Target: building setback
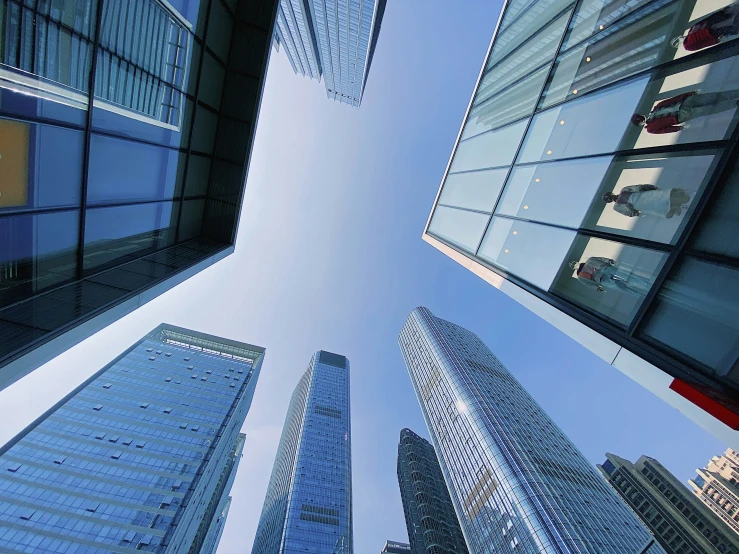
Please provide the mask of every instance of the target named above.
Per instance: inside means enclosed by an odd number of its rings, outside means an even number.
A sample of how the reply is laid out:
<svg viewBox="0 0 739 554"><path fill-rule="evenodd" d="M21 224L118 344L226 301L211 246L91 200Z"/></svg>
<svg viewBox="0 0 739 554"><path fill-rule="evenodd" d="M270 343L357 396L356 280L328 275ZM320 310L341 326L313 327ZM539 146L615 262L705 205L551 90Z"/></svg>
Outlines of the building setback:
<svg viewBox="0 0 739 554"><path fill-rule="evenodd" d="M0 51L0 150L2 154L0 218L0 390L82 340L232 252L244 194L245 180L269 56L277 0L206 0L191 2L184 0L66 0L60 3L7 0L0 15L4 46Z"/></svg>
<svg viewBox="0 0 739 554"><path fill-rule="evenodd" d="M722 553L739 554L739 537L714 514L699 502L682 483L656 460L642 455L635 464L608 452L606 461L597 467L605 478L652 532L668 554L680 554L684 553L707 554Z"/></svg>
<svg viewBox="0 0 739 554"><path fill-rule="evenodd" d="M239 431L249 410L264 356L263 348L162 324L81 385L0 449L0 549L40 553L145 551L161 554L211 553L216 548L244 440Z"/></svg>
<svg viewBox="0 0 739 554"><path fill-rule="evenodd" d="M665 554L650 533L557 426L476 335L463 328L436 317L425 307L412 310L400 334L399 343L470 553L475 554L572 554L584 552L602 554Z"/></svg>
<svg viewBox="0 0 739 554"><path fill-rule="evenodd" d="M721 20L732 21L737 6L728 0L707 3L696 0L637 0L625 8L620 0L506 0L423 235L424 240L542 318L645 387L735 449L739 449L739 250L735 236L738 195L737 148L739 37L719 30ZM712 41L696 40L706 25L717 26ZM668 126L669 110L682 113Z"/></svg>
<svg viewBox="0 0 739 554"><path fill-rule="evenodd" d="M413 554L468 554L467 547L433 446L427 441L408 429L403 429L400 434L398 450L397 472L407 529Z"/></svg>
<svg viewBox="0 0 739 554"><path fill-rule="evenodd" d="M697 470L697 476L689 482L694 494L713 512L739 536L739 453L729 447L722 456L714 456L709 462L706 468Z"/></svg>
<svg viewBox="0 0 739 554"><path fill-rule="evenodd" d="M351 473L350 362L343 356L320 350L311 359L309 367L300 380L292 396L285 421L252 550L252 554L299 554L307 552L334 554L353 554Z"/></svg>
<svg viewBox="0 0 739 554"><path fill-rule="evenodd" d="M280 0L275 28L274 40L276 48L281 44L295 73L315 79L323 78L328 98L357 107L360 105L377 43L387 0L342 0L338 2L326 0Z"/></svg>

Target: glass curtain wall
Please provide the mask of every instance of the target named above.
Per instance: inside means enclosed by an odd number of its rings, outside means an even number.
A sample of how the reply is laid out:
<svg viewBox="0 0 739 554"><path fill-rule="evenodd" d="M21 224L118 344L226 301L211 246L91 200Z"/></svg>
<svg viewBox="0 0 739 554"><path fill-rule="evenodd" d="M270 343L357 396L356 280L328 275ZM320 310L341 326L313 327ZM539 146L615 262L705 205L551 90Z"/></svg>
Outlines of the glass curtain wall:
<svg viewBox="0 0 739 554"><path fill-rule="evenodd" d="M674 376L707 388L705 392L736 411L739 382L739 254L732 232L736 230L739 197L733 163L739 101L739 7L725 0L576 0L508 1L426 232L499 273L661 367L669 367Z"/></svg>

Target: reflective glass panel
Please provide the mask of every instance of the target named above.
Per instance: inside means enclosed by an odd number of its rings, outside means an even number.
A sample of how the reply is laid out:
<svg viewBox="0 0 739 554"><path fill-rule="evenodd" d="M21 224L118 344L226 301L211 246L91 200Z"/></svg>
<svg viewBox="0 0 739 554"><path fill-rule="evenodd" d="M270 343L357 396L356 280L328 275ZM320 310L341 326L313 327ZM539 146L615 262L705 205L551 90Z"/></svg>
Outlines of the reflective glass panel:
<svg viewBox="0 0 739 554"><path fill-rule="evenodd" d="M80 204L82 181L84 138L82 132L53 126L0 119L0 212L8 210L39 207L76 207Z"/></svg>
<svg viewBox="0 0 739 554"><path fill-rule="evenodd" d="M688 258L670 276L657 296L653 309L643 328L643 334L713 369L717 375L727 377L735 382L739 382L739 316L739 270L726 266L712 264Z"/></svg>
<svg viewBox="0 0 739 554"><path fill-rule="evenodd" d="M121 259L133 253L153 248L160 248L172 243L174 239L174 230L178 211L173 202L156 202L151 203L88 209L85 230L85 244L84 261L86 269Z"/></svg>
<svg viewBox="0 0 739 554"><path fill-rule="evenodd" d="M614 152L618 149L624 134L632 126L629 119L639 104L645 89L649 82L649 77L643 77L613 88L598 92L538 114L533 119L519 157L519 162L528 162Z"/></svg>
<svg viewBox="0 0 739 554"><path fill-rule="evenodd" d="M501 191L508 169L496 169L453 174L448 174L438 201L440 204L483 211L490 213Z"/></svg>
<svg viewBox="0 0 739 554"><path fill-rule="evenodd" d="M458 145L449 172L454 172L497 167L508 165L512 162L521 139L525 130L528 120L524 120L493 131L483 133L468 139L461 140ZM466 126L476 125L469 120Z"/></svg>
<svg viewBox="0 0 739 554"><path fill-rule="evenodd" d="M179 151L132 141L91 134L88 185L88 203L137 201L142 200L171 200L181 185L178 178L178 158L182 155Z"/></svg>
<svg viewBox="0 0 739 554"><path fill-rule="evenodd" d="M79 221L79 210L39 214L11 215L0 216L0 303L12 302L50 286L75 277Z"/></svg>
<svg viewBox="0 0 739 554"><path fill-rule="evenodd" d="M439 237L457 245L465 250L474 253L482 236L490 216L485 214L441 206L436 206L429 228L429 232Z"/></svg>
<svg viewBox="0 0 739 554"><path fill-rule="evenodd" d="M665 260L666 254L656 251L606 240L579 235L573 242L570 250L563 258L550 290L556 294L574 302L586 310L606 317L621 325L626 326L630 323L651 287Z"/></svg>
<svg viewBox="0 0 739 554"><path fill-rule="evenodd" d="M702 221L691 237L692 243L691 247L704 252L709 252L733 258L739 259L739 241L736 236L739 229L739 176L738 167L728 168L731 176L724 184L718 196L708 210L702 214Z"/></svg>
<svg viewBox="0 0 739 554"><path fill-rule="evenodd" d="M594 38L559 57L539 107L544 108L566 99L576 97L575 90L580 95L675 58L676 49L664 47L675 34L679 35L681 3L659 0L597 34Z"/></svg>

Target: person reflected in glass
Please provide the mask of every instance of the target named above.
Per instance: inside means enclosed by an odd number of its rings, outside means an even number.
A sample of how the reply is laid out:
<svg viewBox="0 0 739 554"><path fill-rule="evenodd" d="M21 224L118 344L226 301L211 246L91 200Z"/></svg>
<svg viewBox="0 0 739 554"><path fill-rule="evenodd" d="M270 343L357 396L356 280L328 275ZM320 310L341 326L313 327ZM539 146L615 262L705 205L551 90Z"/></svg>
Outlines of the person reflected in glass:
<svg viewBox="0 0 739 554"><path fill-rule="evenodd" d="M651 284L649 280L634 274L634 268L618 264L615 260L604 257L589 257L586 262L571 261L568 266L575 270L578 281L600 292L605 292L609 290L615 290L629 294L643 296L649 291Z"/></svg>
<svg viewBox="0 0 739 554"><path fill-rule="evenodd" d="M618 212L628 217L636 217L648 215L669 219L676 215L681 215L683 210L690 201L690 194L681 188L663 189L651 184L641 184L623 187L618 194L610 192L604 194L603 199L607 204L614 203L613 209Z"/></svg>
<svg viewBox="0 0 739 554"><path fill-rule="evenodd" d="M655 105L647 116L637 113L632 116L631 121L635 126L645 127L648 133L655 134L674 133L688 128L687 122L693 119L737 108L739 104L739 90L731 90L720 92L702 92L697 90L677 95L663 100Z"/></svg>
<svg viewBox="0 0 739 554"><path fill-rule="evenodd" d="M739 3L734 3L708 15L692 25L686 34L675 38L670 42L676 49L681 43L686 51L697 51L730 40L739 36Z"/></svg>

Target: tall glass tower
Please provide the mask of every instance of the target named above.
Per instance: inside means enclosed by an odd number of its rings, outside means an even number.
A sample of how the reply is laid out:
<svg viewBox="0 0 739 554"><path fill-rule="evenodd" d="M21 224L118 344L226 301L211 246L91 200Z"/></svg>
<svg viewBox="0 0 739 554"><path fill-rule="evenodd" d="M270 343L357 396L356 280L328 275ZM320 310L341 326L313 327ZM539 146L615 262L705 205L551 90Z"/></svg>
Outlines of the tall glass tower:
<svg viewBox="0 0 739 554"><path fill-rule="evenodd" d="M398 451L397 472L408 534L413 554L469 554L433 445L412 431L406 428L401 431Z"/></svg>
<svg viewBox="0 0 739 554"><path fill-rule="evenodd" d="M319 350L314 356L292 395L251 554L353 554L351 485L350 362L343 356Z"/></svg>
<svg viewBox="0 0 739 554"><path fill-rule="evenodd" d="M328 98L358 107L360 105L376 46L387 0L343 0L339 2L324 0L280 0L275 27L274 39L276 45L282 45L294 71L308 77L319 79L323 77Z"/></svg>
<svg viewBox="0 0 739 554"><path fill-rule="evenodd" d="M604 481L573 444L476 335L465 329L436 317L427 308L420 307L412 311L401 332L399 342L470 552L474 554L665 554L639 520Z"/></svg>
<svg viewBox="0 0 739 554"><path fill-rule="evenodd" d="M265 352L263 348L162 324L51 408L0 450L0 550L42 553L147 551L162 554L214 552L221 534L230 492L245 440L239 431L249 410Z"/></svg>

